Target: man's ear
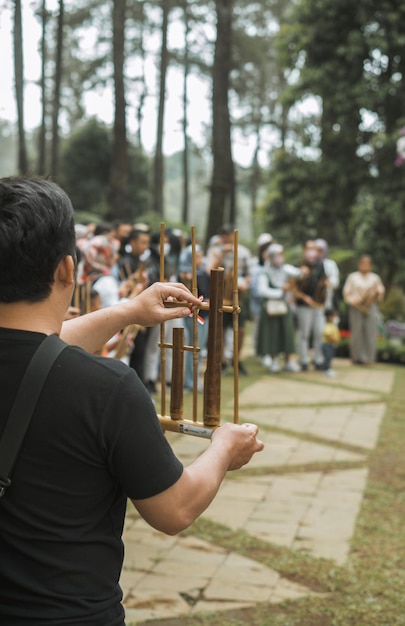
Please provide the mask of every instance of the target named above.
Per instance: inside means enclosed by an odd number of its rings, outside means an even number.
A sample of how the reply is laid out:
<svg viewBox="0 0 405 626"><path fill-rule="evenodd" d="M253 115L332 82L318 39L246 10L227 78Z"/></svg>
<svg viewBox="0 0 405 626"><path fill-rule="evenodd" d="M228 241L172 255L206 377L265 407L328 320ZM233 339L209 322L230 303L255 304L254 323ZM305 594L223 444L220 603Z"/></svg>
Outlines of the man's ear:
<svg viewBox="0 0 405 626"><path fill-rule="evenodd" d="M63 257L59 263L57 268L55 277L63 283L67 287L71 287L75 282L76 263L71 255L66 255L68 256Z"/></svg>

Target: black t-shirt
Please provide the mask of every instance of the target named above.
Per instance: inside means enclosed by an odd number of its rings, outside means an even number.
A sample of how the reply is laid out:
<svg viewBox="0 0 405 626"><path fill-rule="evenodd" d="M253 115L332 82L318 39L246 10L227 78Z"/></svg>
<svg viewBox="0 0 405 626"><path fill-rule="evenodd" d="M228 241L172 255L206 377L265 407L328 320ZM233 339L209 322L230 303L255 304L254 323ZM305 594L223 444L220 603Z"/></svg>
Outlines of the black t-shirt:
<svg viewBox="0 0 405 626"><path fill-rule="evenodd" d="M0 504L0 622L2 626L56 625L75 626L114 626L123 624L122 594L119 585L123 556L122 534L127 498L140 499L150 497L167 489L180 478L183 468L163 435L151 398L133 370L119 361L90 355L79 348L69 346L58 357L43 388L11 477L12 482ZM42 334L0 328L0 437L23 374L35 349L44 338Z"/></svg>

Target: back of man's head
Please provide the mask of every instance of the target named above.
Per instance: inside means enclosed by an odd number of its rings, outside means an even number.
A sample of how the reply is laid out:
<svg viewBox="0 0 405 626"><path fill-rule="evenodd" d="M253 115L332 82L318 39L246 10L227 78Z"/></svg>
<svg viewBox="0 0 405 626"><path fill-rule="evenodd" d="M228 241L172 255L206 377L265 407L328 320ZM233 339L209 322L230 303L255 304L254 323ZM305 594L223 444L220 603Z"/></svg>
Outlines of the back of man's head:
<svg viewBox="0 0 405 626"><path fill-rule="evenodd" d="M57 184L45 179L25 177L0 178L0 302L9 303L23 301L38 302L47 298L51 292L55 271L59 263L65 256L70 255L75 258L76 252L73 208L67 195Z"/></svg>

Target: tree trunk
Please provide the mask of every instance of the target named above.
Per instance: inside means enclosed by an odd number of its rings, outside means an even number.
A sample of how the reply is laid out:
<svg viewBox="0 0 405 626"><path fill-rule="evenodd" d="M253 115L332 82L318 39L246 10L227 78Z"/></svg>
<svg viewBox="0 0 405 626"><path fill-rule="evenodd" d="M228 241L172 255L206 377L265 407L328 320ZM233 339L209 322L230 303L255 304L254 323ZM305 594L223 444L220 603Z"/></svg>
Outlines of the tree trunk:
<svg viewBox="0 0 405 626"><path fill-rule="evenodd" d="M138 146L142 147L142 131L143 113L145 101L147 95L147 91L145 71L145 62L146 56L144 44L144 34L145 12L142 2L140 8L141 13L140 20L140 39L139 52L142 64L142 77L140 78L141 86L140 95L136 113L137 123L137 136Z"/></svg>
<svg viewBox="0 0 405 626"><path fill-rule="evenodd" d="M184 9L185 38L184 61L184 76L183 99L183 139L184 143L183 158L183 187L182 210L182 220L184 224L188 224L189 210L189 151L188 128L188 93L187 86L189 70L188 38L189 32L189 24L187 6L187 4Z"/></svg>
<svg viewBox="0 0 405 626"><path fill-rule="evenodd" d="M261 147L260 125L257 125L255 131L256 141L256 145L253 156L252 161L250 168L251 172L250 177L250 188L251 210L251 214L254 220L256 216L257 210L257 202L258 190L260 185L261 179L261 169L258 161L258 157Z"/></svg>
<svg viewBox="0 0 405 626"><path fill-rule="evenodd" d="M15 88L17 108L18 138L18 170L20 174L27 174L28 170L28 162L26 146L24 122L24 80L22 36L22 27L21 0L15 0L14 25L14 59L15 81Z"/></svg>
<svg viewBox="0 0 405 626"><path fill-rule="evenodd" d="M167 34L170 9L170 0L162 0L161 4L162 8L162 40L160 66L160 81L157 126L157 137L154 164L154 191L153 210L163 218L164 216L164 168L163 147L164 125L164 111L166 87L166 79L168 63Z"/></svg>
<svg viewBox="0 0 405 626"><path fill-rule="evenodd" d="M113 54L115 101L115 111L113 135L113 151L110 181L110 192L109 201L111 212L114 217L131 218L131 207L128 196L129 161L126 125L126 110L124 76L125 23L126 17L126 0L113 0Z"/></svg>
<svg viewBox="0 0 405 626"><path fill-rule="evenodd" d="M41 45L41 75L40 82L42 106L41 123L38 139L38 161L37 170L39 175L44 175L46 171L46 78L45 74L46 66L46 33L47 17L46 0L42 0L41 15L42 26Z"/></svg>
<svg viewBox="0 0 405 626"><path fill-rule="evenodd" d="M212 115L213 125L213 136L212 140L213 152L213 168L211 180L211 189L208 221L206 235L206 244L213 235L217 234L222 225L226 222L234 224L236 220L235 199L235 177L231 146L231 126L228 101L229 78L231 63L231 45L233 0L216 0L217 20L217 31L213 71L213 111Z"/></svg>
<svg viewBox="0 0 405 626"><path fill-rule="evenodd" d="M57 39L55 65L54 84L54 91L52 117L52 136L51 159L51 163L50 170L53 177L56 178L59 172L59 121L60 99L62 72L63 31L64 27L64 0L59 0L59 8L57 32Z"/></svg>

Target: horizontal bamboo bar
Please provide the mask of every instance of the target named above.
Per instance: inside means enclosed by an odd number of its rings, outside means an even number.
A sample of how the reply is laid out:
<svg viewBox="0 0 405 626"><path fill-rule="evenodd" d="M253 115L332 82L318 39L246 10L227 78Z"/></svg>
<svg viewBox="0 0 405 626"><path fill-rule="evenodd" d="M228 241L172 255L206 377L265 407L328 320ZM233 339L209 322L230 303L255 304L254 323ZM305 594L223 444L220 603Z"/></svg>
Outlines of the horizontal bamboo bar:
<svg viewBox="0 0 405 626"><path fill-rule="evenodd" d="M186 351L194 351L199 352L200 350L200 348L199 347L195 348L193 346L185 345L184 344L183 349ZM173 347L173 343L166 343L166 342L162 344L159 341L158 346L159 348L163 346L163 347L172 349Z"/></svg>
<svg viewBox="0 0 405 626"><path fill-rule="evenodd" d="M187 303L174 300L168 300L164 301L164 307L167 308L172 308L187 307ZM196 305L196 308L205 310L209 310L209 303L207 302L201 301L199 305Z"/></svg>
<svg viewBox="0 0 405 626"><path fill-rule="evenodd" d="M240 307L239 305L235 307L231 305L223 305L219 308L220 312L234 313L235 312L240 313ZM164 308L178 308L185 305L185 303L178 302L174 301L164 301ZM205 302L201 302L200 305L196 305L197 309L207 310L208 311L210 307L209 303Z"/></svg>
<svg viewBox="0 0 405 626"><path fill-rule="evenodd" d="M207 439L211 438L214 429L204 426L204 424L200 422L195 422L186 419L180 420L174 420L169 417L158 415L158 418L163 430L185 434Z"/></svg>

